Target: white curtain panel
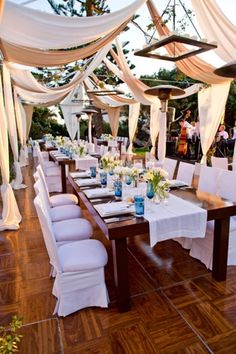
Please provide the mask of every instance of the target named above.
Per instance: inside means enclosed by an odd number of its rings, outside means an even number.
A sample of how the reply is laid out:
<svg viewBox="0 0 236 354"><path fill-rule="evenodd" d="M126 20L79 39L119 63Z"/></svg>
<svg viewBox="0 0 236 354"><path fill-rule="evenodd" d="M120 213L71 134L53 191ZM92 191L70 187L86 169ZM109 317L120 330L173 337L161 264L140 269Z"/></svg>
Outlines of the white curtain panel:
<svg viewBox="0 0 236 354"><path fill-rule="evenodd" d="M26 140L28 139L31 127L32 121L33 110L33 106L29 105L24 105L23 107L25 112L26 122Z"/></svg>
<svg viewBox="0 0 236 354"><path fill-rule="evenodd" d="M70 92L61 103L60 106L61 107L66 126L68 132L71 139L71 140L75 140L76 134L78 130L78 120L75 113L77 113L81 111L83 107L84 92L82 84L80 84L80 85ZM74 98L75 99L79 100L78 101L77 103L73 103Z"/></svg>
<svg viewBox="0 0 236 354"><path fill-rule="evenodd" d="M215 50L219 57L226 62L232 61L236 59L236 28L224 14L220 8L217 4L215 0L192 0L193 9L196 15L199 24L204 34L209 41L216 41L218 46Z"/></svg>
<svg viewBox="0 0 236 354"><path fill-rule="evenodd" d="M15 114L19 139L20 145L21 143L19 160L21 167L29 165L28 164L28 151L26 143L26 128L27 130L26 123L26 119L25 112L20 99L17 96L15 89L14 90L14 96Z"/></svg>
<svg viewBox="0 0 236 354"><path fill-rule="evenodd" d="M17 135L16 122L13 97L11 81L10 77L10 73L5 63L3 63L3 79L4 97L5 107L8 125L8 131L10 143L13 155L14 161L15 175L15 179L11 183L14 189L21 189L27 187L22 183L23 179L19 162L18 142Z"/></svg>
<svg viewBox="0 0 236 354"><path fill-rule="evenodd" d="M150 134L152 146L151 153L152 154L155 156L156 148L156 140L159 132L160 126L160 115L161 117L160 104L158 103L154 104L153 103L150 107Z"/></svg>
<svg viewBox="0 0 236 354"><path fill-rule="evenodd" d="M214 74L215 67L214 67L198 57L199 56L194 56L178 61L176 63L177 68L180 70L186 75L197 80L205 82L209 84L217 84L224 83L231 80L227 79ZM166 36L170 34L170 31L166 25L161 21L161 17L158 12L152 0L148 0L147 5L151 16L157 30L160 36ZM178 54L186 51L186 46L180 43L176 43L174 50L172 45L166 47L169 54L173 55L175 50L175 53Z"/></svg>
<svg viewBox="0 0 236 354"><path fill-rule="evenodd" d="M221 120L224 113L225 106L227 99L230 86L230 83L227 83L219 85L212 85L199 91L198 96L198 108L199 112L200 132L200 137L203 154L201 163L206 165L206 155L215 137L219 125Z"/></svg>
<svg viewBox="0 0 236 354"><path fill-rule="evenodd" d="M19 224L21 221L21 217L15 198L11 185L9 183L9 162L8 139L8 132L6 112L4 107L2 86L1 73L0 75L0 127L1 125L0 134L0 164L2 179L1 191L2 203L3 203L2 216L0 220L0 231L7 230L15 230L19 228Z"/></svg>
<svg viewBox="0 0 236 354"><path fill-rule="evenodd" d="M111 107L107 109L109 119L112 135L113 137L117 137L117 136L119 125L120 112L121 108L119 107Z"/></svg>
<svg viewBox="0 0 236 354"><path fill-rule="evenodd" d="M157 155L158 153L158 158L161 164L163 164L165 156L166 156L166 129L167 121L166 112L160 112L159 129L158 148Z"/></svg>
<svg viewBox="0 0 236 354"><path fill-rule="evenodd" d="M36 10L7 1L5 7L0 30L0 37L9 42L23 46L40 49L62 49L76 47L93 41L107 34L115 29L128 19L132 17L139 8L147 0L137 0L126 7L117 11L99 16L83 17L74 17L60 16Z"/></svg>
<svg viewBox="0 0 236 354"><path fill-rule="evenodd" d="M140 103L134 103L136 104L129 105L129 117L128 121L129 129L129 138L130 144L127 151L127 154L133 154L132 150L133 148L133 140L137 127L138 120L140 109Z"/></svg>

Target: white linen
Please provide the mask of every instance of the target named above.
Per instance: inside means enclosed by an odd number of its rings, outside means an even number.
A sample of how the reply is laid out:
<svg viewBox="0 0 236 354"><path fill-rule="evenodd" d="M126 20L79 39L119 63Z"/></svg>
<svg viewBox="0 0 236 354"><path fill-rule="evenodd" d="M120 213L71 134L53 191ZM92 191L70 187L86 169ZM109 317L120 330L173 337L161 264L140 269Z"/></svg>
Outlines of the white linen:
<svg viewBox="0 0 236 354"><path fill-rule="evenodd" d="M89 198L100 198L104 197L113 196L114 194L114 190L112 190L109 188L97 188L93 189L84 191L84 194Z"/></svg>
<svg viewBox="0 0 236 354"><path fill-rule="evenodd" d="M222 59L226 62L234 61L236 57L236 45L235 41L236 35L236 28L224 14L220 8L217 4L215 0L192 0L193 9L196 15L197 19L204 34L209 41L217 41L217 47L215 51L219 56Z"/></svg>
<svg viewBox="0 0 236 354"><path fill-rule="evenodd" d="M187 186L186 182L180 180L174 179L170 180L168 180L168 181L170 185L170 187L175 188L186 186Z"/></svg>
<svg viewBox="0 0 236 354"><path fill-rule="evenodd" d="M100 184L100 181L97 179L87 178L89 179L85 178L83 179L79 179L75 181L76 183L79 187L90 186L96 185Z"/></svg>
<svg viewBox="0 0 236 354"><path fill-rule="evenodd" d="M106 217L116 215L121 215L125 214L134 213L135 211L134 205L131 205L126 202L122 201L120 202L109 203L103 204L98 204L93 207L99 212L99 213L102 217Z"/></svg>
<svg viewBox="0 0 236 354"><path fill-rule="evenodd" d="M84 178L89 177L91 173L89 172L91 171L85 171L83 172L70 172L71 177L74 178Z"/></svg>
<svg viewBox="0 0 236 354"><path fill-rule="evenodd" d="M9 1L6 2L0 30L0 37L9 42L23 46L34 48L47 49L60 49L76 47L93 41L111 32L134 15L137 9L147 1L145 0L137 0L126 7L117 11L99 16L83 17L76 17L60 16L33 9L13 3Z"/></svg>
<svg viewBox="0 0 236 354"><path fill-rule="evenodd" d="M177 237L188 237L192 238L205 236L207 219L207 211L193 204L170 194L167 205L165 202L159 204L151 203L145 211L144 216L149 222L150 238L150 243L152 248L157 242Z"/></svg>
<svg viewBox="0 0 236 354"><path fill-rule="evenodd" d="M91 167L96 166L97 168L98 164L98 159L89 155L88 155L84 157L75 157L75 169L85 170L85 171L87 170Z"/></svg>

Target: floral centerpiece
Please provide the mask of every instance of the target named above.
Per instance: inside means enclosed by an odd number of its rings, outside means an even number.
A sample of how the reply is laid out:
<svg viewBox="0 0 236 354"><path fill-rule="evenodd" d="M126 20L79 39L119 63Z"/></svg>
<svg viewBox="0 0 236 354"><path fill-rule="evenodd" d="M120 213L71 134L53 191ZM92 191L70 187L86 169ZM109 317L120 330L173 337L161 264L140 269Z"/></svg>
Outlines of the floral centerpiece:
<svg viewBox="0 0 236 354"><path fill-rule="evenodd" d="M46 143L47 140L48 142L54 140L54 138L52 134L48 133L49 134L44 134L43 139Z"/></svg>
<svg viewBox="0 0 236 354"><path fill-rule="evenodd" d="M144 180L148 182L151 186L154 194L154 199L155 201L159 201L167 198L169 194L168 195L168 190L170 185L169 181L167 179L168 175L167 171L164 170L159 167L153 167L145 172L143 176Z"/></svg>
<svg viewBox="0 0 236 354"><path fill-rule="evenodd" d="M101 139L106 140L113 140L114 139L112 135L110 134L102 134L101 137Z"/></svg>
<svg viewBox="0 0 236 354"><path fill-rule="evenodd" d="M80 157L84 157L86 155L87 151L87 149L85 145L79 145L81 146L77 146L73 148L73 150L74 154L79 156Z"/></svg>
<svg viewBox="0 0 236 354"><path fill-rule="evenodd" d="M108 153L103 156L102 156L100 161L101 161L102 166L101 167L106 171L110 170L108 169L113 169L117 166L121 165L121 161L115 158L115 156L114 156L109 153Z"/></svg>

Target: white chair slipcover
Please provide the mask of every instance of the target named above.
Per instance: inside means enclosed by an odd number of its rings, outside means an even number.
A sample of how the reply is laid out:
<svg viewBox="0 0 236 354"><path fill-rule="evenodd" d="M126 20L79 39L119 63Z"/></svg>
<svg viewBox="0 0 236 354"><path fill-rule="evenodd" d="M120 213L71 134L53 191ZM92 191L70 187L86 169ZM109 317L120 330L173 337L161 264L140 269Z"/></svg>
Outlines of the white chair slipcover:
<svg viewBox="0 0 236 354"><path fill-rule="evenodd" d="M40 178L34 183L34 189L37 196L38 194L42 200L43 198L43 202L46 209L53 223L54 222L70 219L80 218L82 217L82 213L81 208L77 205L72 205L74 204L68 205L59 206L52 208L51 206L42 182Z"/></svg>
<svg viewBox="0 0 236 354"><path fill-rule="evenodd" d="M190 251L190 255L195 258L199 259L207 268L212 269L213 246L214 232L214 221L207 222L207 227L206 234L205 238L198 238L192 239L192 243ZM236 172L226 170L222 170L218 177L217 182L218 183L217 188L219 196L226 199L236 202L236 190L235 186L236 178ZM236 216L232 216L230 219L229 242L228 251L228 256L227 265L236 265Z"/></svg>
<svg viewBox="0 0 236 354"><path fill-rule="evenodd" d="M176 179L184 182L188 185L190 186L192 185L192 181L195 168L195 165L189 163L181 162L180 161L177 173Z"/></svg>
<svg viewBox="0 0 236 354"><path fill-rule="evenodd" d="M164 158L164 160L162 168L168 172L168 179L173 179L177 163L177 160L166 158Z"/></svg>
<svg viewBox="0 0 236 354"><path fill-rule="evenodd" d="M39 177L40 177L43 183L45 189L49 204L52 206L50 207L55 207L65 205L78 204L78 199L74 194L64 193L58 195L50 196L49 197L49 193L45 177L44 173L41 166L39 164L37 167L37 172L39 173Z"/></svg>
<svg viewBox="0 0 236 354"><path fill-rule="evenodd" d="M201 165L200 173L199 177L198 188L199 190L213 194L217 194L218 193L219 181L219 177L222 171L222 169L215 168L213 167L209 167L205 165Z"/></svg>
<svg viewBox="0 0 236 354"><path fill-rule="evenodd" d="M80 309L91 306L108 307L108 298L104 273L104 267L107 262L107 254L105 248L100 241L94 240L87 240L77 241L57 246L54 236L52 228L44 212L39 196L34 199L34 202L41 226L46 246L49 256L51 264L54 269L55 279L52 292L57 299L56 305L54 310L54 314L56 313L60 316L66 316Z"/></svg>
<svg viewBox="0 0 236 354"><path fill-rule="evenodd" d="M211 159L212 167L221 168L227 170L228 170L228 159L226 156L225 158L217 157L212 156Z"/></svg>

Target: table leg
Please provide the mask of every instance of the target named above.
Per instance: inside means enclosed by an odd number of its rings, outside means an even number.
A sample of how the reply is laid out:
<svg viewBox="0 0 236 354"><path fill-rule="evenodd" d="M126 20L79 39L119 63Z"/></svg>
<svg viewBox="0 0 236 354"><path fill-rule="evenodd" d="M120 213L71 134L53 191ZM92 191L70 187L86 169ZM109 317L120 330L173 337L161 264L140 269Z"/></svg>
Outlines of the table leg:
<svg viewBox="0 0 236 354"><path fill-rule="evenodd" d="M67 192L66 179L66 165L62 164L61 165L61 176L62 188L62 192L65 193Z"/></svg>
<svg viewBox="0 0 236 354"><path fill-rule="evenodd" d="M229 217L224 219L215 220L214 233L213 257L213 261L212 274L213 278L218 281L222 281L226 280L227 272L228 245L229 241L229 229L230 219Z"/></svg>
<svg viewBox="0 0 236 354"><path fill-rule="evenodd" d="M120 238L122 239L112 240L113 260L114 274L117 291L117 304L119 312L124 312L129 311L131 307L130 302L129 284L128 273L128 259L127 246L127 242L126 238Z"/></svg>

